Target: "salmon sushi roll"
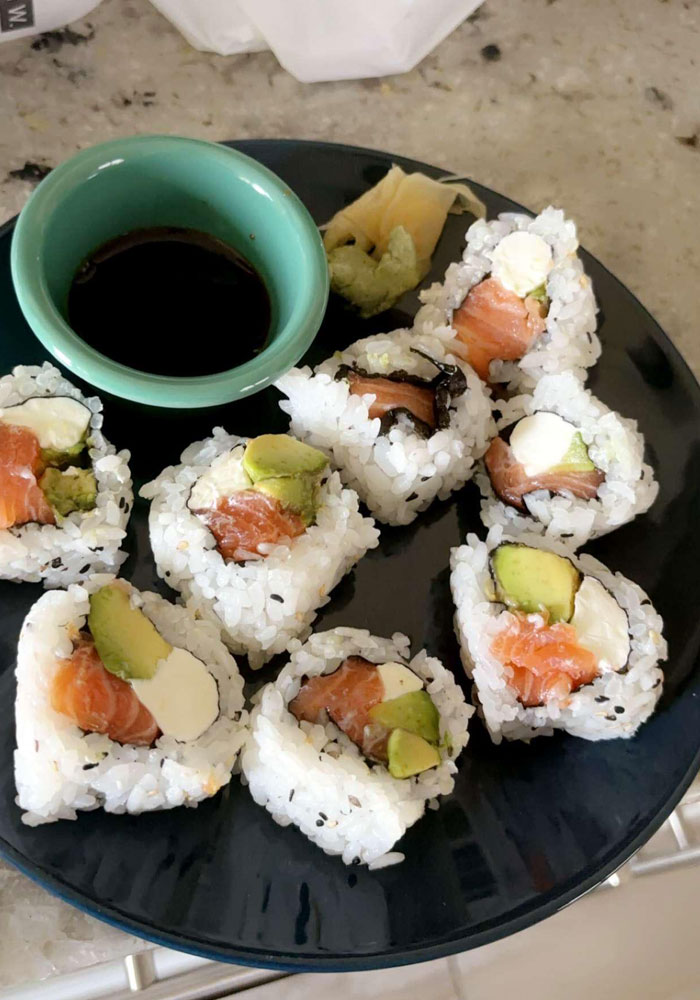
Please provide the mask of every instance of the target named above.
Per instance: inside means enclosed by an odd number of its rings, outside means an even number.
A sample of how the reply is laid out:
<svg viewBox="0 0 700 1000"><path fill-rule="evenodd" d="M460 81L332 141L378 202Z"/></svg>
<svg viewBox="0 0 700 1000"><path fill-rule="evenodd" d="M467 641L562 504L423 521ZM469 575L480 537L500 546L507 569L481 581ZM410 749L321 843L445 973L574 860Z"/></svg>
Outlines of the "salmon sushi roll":
<svg viewBox="0 0 700 1000"><path fill-rule="evenodd" d="M493 221L478 220L468 229L466 246L461 260L450 265L443 280L421 294L423 305L416 317L415 326L418 333L437 335L448 343L450 351L463 357L486 383L500 387L500 394L530 390L543 375L572 370L582 379L600 355L601 345L595 332L597 309L590 281L579 258L575 223L565 218L563 212L550 206L537 216L506 212Z"/></svg>
<svg viewBox="0 0 700 1000"><path fill-rule="evenodd" d="M328 854L340 856L345 864L365 864L374 869L402 861L405 855L393 849L408 828L420 819L427 805L437 808L440 797L453 791L457 760L468 741L468 722L474 712L450 671L423 650L411 658L409 638L396 632L391 639L372 636L365 629L339 628L312 635L306 643L293 642L291 658L274 683L269 683L255 696L251 719L251 734L241 759L243 772L254 800L269 811L279 825L292 824Z"/></svg>
<svg viewBox="0 0 700 1000"><path fill-rule="evenodd" d="M495 431L488 392L471 367L450 353L438 338L416 337L407 329L360 340L315 368L292 369L277 381L277 387L288 397L279 404L290 417L292 433L329 456L345 483L353 488L378 520L390 524L408 524L437 498L444 499L470 479L477 459L482 455Z"/></svg>
<svg viewBox="0 0 700 1000"><path fill-rule="evenodd" d="M92 572L116 571L127 556L121 549L133 500L128 451L117 452L102 434L102 405L98 397L87 398L47 362L42 366L19 366L0 380L0 580L43 582L46 587L64 586L85 578Z"/></svg>
<svg viewBox="0 0 700 1000"><path fill-rule="evenodd" d="M667 646L662 634L663 622L640 587L618 573L613 573L590 555L577 556L561 542L535 535L505 536L500 527L493 527L485 543L473 535L451 553L451 588L456 609L455 626L466 674L473 679L477 704L493 741L527 739L561 730L591 740L631 737L652 714L662 691L663 673L658 663L667 657Z"/></svg>
<svg viewBox="0 0 700 1000"><path fill-rule="evenodd" d="M626 523L650 509L659 490L652 468L644 462L645 441L635 421L620 416L591 394L572 373L543 376L532 392L499 403L498 436L492 441L474 478L482 493L481 519L487 528L498 525L511 534L527 531L564 539L573 549Z"/></svg>
<svg viewBox="0 0 700 1000"><path fill-rule="evenodd" d="M244 710L243 682L234 659L220 640L217 628L155 594L140 591L111 575L95 574L84 583L43 595L30 610L20 632L17 661L15 780L23 822L33 826L64 819L75 819L79 811L101 808L114 813L136 813L198 804L228 783L246 734L247 714Z"/></svg>
<svg viewBox="0 0 700 1000"><path fill-rule="evenodd" d="M181 464L165 469L157 479L143 487L140 494L151 502L148 530L159 576L182 595L193 612L211 619L222 631L223 639L235 653L247 654L251 667L258 668L275 654L284 651L293 638L307 633L318 609L328 602L330 592L369 548L377 547L379 534L372 519L359 513L357 494L343 487L338 474L330 471L326 455L286 434L267 434L251 439L240 438L216 427L211 438L193 444L182 453Z"/></svg>

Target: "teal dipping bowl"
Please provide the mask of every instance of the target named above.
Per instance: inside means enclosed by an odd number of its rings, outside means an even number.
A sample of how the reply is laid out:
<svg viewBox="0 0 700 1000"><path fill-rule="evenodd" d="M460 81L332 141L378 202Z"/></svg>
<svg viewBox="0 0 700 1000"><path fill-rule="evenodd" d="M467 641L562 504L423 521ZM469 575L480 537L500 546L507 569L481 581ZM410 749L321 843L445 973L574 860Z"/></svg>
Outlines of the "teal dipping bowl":
<svg viewBox="0 0 700 1000"><path fill-rule="evenodd" d="M122 398L161 407L189 408L219 405L259 391L295 364L312 342L322 322L328 296L328 268L319 232L306 208L280 178L258 162L228 147L193 139L165 136L139 136L115 140L86 149L52 171L40 184L23 209L15 227L11 252L12 278L21 308L36 337L65 368L94 386ZM129 367L92 348L72 330L67 320L68 294L75 274L83 261L103 243L132 230L158 226L187 227L207 232L234 247L253 265L265 282L271 303L271 329L265 348L250 360L225 372L195 377L163 376L140 371L138 356ZM174 351L211 351L215 370L216 341L227 335L227 329L196 329L188 343L173 344ZM235 318L236 302L230 304Z"/></svg>

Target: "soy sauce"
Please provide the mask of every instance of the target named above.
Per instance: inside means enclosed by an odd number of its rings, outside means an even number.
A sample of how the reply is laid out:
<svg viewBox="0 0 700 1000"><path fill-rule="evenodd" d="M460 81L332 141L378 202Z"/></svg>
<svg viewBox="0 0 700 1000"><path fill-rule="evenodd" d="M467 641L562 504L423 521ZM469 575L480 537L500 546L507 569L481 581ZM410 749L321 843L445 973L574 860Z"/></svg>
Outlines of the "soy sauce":
<svg viewBox="0 0 700 1000"><path fill-rule="evenodd" d="M92 347L116 361L148 373L173 376L206 375L224 371L248 361L264 348L270 329L270 300L263 281L250 263L233 248L210 234L187 228L155 227L130 232L102 245L78 268L68 295L68 321L76 333Z"/></svg>

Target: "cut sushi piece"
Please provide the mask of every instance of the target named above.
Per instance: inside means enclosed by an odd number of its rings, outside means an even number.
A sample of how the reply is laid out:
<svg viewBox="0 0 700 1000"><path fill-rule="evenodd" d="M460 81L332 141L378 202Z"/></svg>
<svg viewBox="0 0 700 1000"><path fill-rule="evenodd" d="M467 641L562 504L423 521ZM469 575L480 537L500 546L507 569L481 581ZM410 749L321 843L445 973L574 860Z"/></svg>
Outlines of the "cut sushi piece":
<svg viewBox="0 0 700 1000"><path fill-rule="evenodd" d="M573 735L592 740L631 737L653 711L661 693L663 674L658 664L667 657L667 647L662 635L663 622L641 589L618 573L614 574L588 554L578 556L560 542L530 534L519 535L516 542L494 526L483 543L473 534L451 554L451 587L456 608L455 625L465 671L474 681L480 709L494 743L506 739L528 739L562 729ZM509 547L547 556L547 560L532 559L532 584L526 593L510 581L507 593L497 592L493 577L493 557ZM546 600L539 600L541 610L532 614L533 594L552 594L552 582L559 571L558 589L576 591L567 616L553 624Z"/></svg>
<svg viewBox="0 0 700 1000"><path fill-rule="evenodd" d="M487 382L503 384L510 393L530 390L543 375L572 369L581 379L598 358L602 347L595 333L597 310L590 281L577 254L578 242L574 223L566 219L562 211L550 206L536 217L506 212L490 223L479 219L467 231L467 244L461 260L450 265L441 284L435 284L420 295L424 304L415 318L416 333L437 336L446 341L448 350L465 358Z"/></svg>
<svg viewBox="0 0 700 1000"><path fill-rule="evenodd" d="M453 789L457 758L468 742L468 722L473 712L449 670L423 650L410 660L409 639L398 633L390 639L376 638L364 630L340 628L312 635L304 645L294 642L291 658L274 683L267 684L255 697L256 705L251 716L251 735L242 756L242 767L252 795L282 826L292 823L327 853L341 855L345 864L364 863L374 868L402 861L404 855L391 849L430 804ZM377 721L376 710L419 694L432 704L438 717L437 734L426 726L424 714L405 704L399 707L400 726L392 714Z"/></svg>
<svg viewBox="0 0 700 1000"><path fill-rule="evenodd" d="M0 579L34 582L44 581L46 587L66 585L97 571L115 571L127 556L120 551L133 499L127 452L118 452L103 438L101 404L97 397L86 398L49 363L39 367L17 366L11 374L0 378Z"/></svg>
<svg viewBox="0 0 700 1000"><path fill-rule="evenodd" d="M644 441L635 421L620 416L592 395L572 373L544 376L532 392L498 403L501 414L497 423L500 434L491 443L474 477L482 493L481 519L488 528L499 525L511 535L527 531L565 539L575 548L632 520L651 506L659 490L651 467L644 462Z"/></svg>
<svg viewBox="0 0 700 1000"><path fill-rule="evenodd" d="M444 499L472 476L475 460L483 454L495 430L489 397L481 381L467 365L447 352L442 342L434 338L416 337L407 329L363 339L315 368L291 369L276 384L289 399L279 404L291 419L291 432L328 455L346 483L355 489L378 520L391 524L408 524L436 498Z"/></svg>
<svg viewBox="0 0 700 1000"><path fill-rule="evenodd" d="M46 594L33 605L21 629L17 658L15 778L23 821L31 826L76 817L78 811L102 807L108 812L132 813L197 804L227 784L246 735L247 714L244 710L243 680L212 623L196 620L185 608L173 605L154 593L140 593L124 582L100 573L82 584ZM119 631L123 650L119 661L128 674L129 655L144 656L138 629L118 612L113 619L91 613L91 603L104 591L117 591L126 596L131 618L143 618L164 645L153 647L155 655L171 650L152 664L150 679L119 677L100 656L105 630Z"/></svg>
<svg viewBox="0 0 700 1000"><path fill-rule="evenodd" d="M151 543L159 574L183 596L194 613L211 618L222 630L222 636L234 652L247 654L254 669L285 649L293 638L308 631L318 609L328 602L330 591L368 549L378 545L378 533L373 520L359 514L357 494L342 487L338 473L329 473L324 455L296 441L297 465L278 464L276 477L269 461L281 462L276 445L261 458L259 448L248 442L217 427L210 438L192 445L183 452L181 465L169 468L142 489L141 495L152 501L149 522ZM286 435L263 435L285 441L293 441ZM298 462L303 447L307 462ZM258 480L253 483L245 464ZM284 449L286 463L290 449Z"/></svg>

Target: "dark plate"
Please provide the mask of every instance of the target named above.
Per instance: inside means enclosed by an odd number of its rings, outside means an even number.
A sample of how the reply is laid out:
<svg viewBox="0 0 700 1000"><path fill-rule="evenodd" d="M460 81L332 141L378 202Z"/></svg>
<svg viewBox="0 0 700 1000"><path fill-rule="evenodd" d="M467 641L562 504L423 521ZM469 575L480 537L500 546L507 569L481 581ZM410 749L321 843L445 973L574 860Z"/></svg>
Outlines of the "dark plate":
<svg viewBox="0 0 700 1000"><path fill-rule="evenodd" d="M15 644L22 618L42 591L38 586L0 583L0 698L8 719L0 743L0 852L45 887L97 916L157 942L224 960L285 968L322 970L374 968L429 959L480 945L523 928L559 909L606 878L663 822L698 768L700 739L700 614L700 546L696 518L700 505L700 389L674 348L646 310L599 262L584 253L602 311L603 360L591 374L590 386L611 406L639 420L662 487L651 513L589 547L592 552L643 585L664 617L671 654L664 697L654 717L633 740L597 744L562 736L494 748L478 721L461 764L455 792L410 830L400 845L407 858L401 865L373 873L324 855L293 828L281 829L235 779L227 790L195 810L182 809L136 817L83 814L79 820L31 829L20 824L12 773ZM453 632L448 577L449 548L479 528L477 490L471 484L446 503L438 503L408 528L383 528L381 544L340 584L317 627L362 626L383 635L402 630L461 674ZM182 448L218 423L245 435L286 428L274 389L216 411L164 412L105 398L105 430L117 447L130 447L137 486L177 459ZM413 161L357 148L291 141L253 141L234 144L281 174L321 223L380 178L393 161L437 176L441 172ZM9 269L11 222L0 233L0 371L47 357L23 321L12 290ZM390 314L363 324L333 301L311 355L315 360L371 332L406 324L418 301L412 293ZM166 592L156 577L147 539L145 503L138 501L131 520L125 575L139 587ZM450 216L432 270L436 279L461 249L465 220ZM475 184L491 215L517 205ZM194 342L215 347L217 330Z"/></svg>

